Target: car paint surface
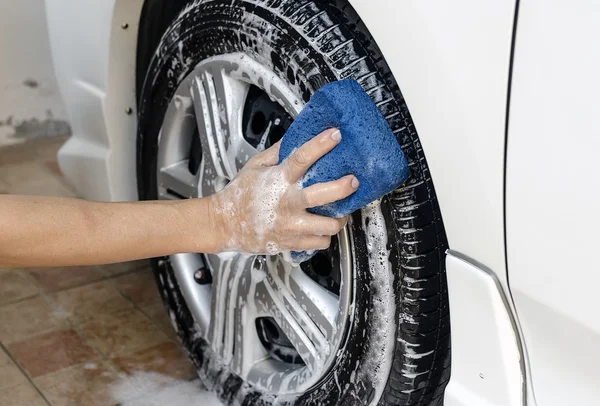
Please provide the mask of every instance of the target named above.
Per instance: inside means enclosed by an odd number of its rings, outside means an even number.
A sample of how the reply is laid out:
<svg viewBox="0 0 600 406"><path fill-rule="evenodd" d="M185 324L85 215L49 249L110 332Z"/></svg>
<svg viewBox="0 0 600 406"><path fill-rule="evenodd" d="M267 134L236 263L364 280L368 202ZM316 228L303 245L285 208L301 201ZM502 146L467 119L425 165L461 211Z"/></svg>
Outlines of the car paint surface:
<svg viewBox="0 0 600 406"><path fill-rule="evenodd" d="M67 107L73 135L59 153L59 162L62 171L83 197L90 199L120 201L137 199L135 168L135 141L136 137L135 100L135 53L137 41L137 28L143 0L114 1L98 0L65 3L59 0L46 0L46 6L50 41L57 77L63 98ZM126 22L127 29L122 28Z"/></svg>
<svg viewBox="0 0 600 406"><path fill-rule="evenodd" d="M597 166L600 149L600 122L598 118L600 86L600 23L600 3L589 0L523 0L520 6L514 64L507 158L507 187L506 196L508 265L511 289L527 345L535 395L539 406L569 405L594 405L600 403L600 329L599 304L600 268L597 262L600 221L600 178Z"/></svg>
<svg viewBox="0 0 600 406"><path fill-rule="evenodd" d="M503 198L505 122L509 68L515 1L483 2L474 0L446 1L424 1L356 0L351 2L369 29L391 68L405 98L424 149L440 204L450 247L481 262L495 272L502 284L506 287L504 251Z"/></svg>

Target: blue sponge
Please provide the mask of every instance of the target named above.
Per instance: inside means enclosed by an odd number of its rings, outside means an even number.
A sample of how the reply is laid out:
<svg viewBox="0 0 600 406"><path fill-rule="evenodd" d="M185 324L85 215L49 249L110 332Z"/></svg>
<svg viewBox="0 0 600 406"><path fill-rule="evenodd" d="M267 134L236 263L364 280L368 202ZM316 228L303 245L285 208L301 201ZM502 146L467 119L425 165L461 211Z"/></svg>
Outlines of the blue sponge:
<svg viewBox="0 0 600 406"><path fill-rule="evenodd" d="M349 214L396 189L405 182L409 175L409 170L406 158L396 138L384 117L369 96L355 80L347 79L341 81L329 83L317 91L289 128L284 137L280 148L279 159L280 163L288 157L293 151L312 138L329 128L335 127L340 129L342 136L340 144L311 167L302 180L302 186L307 187L317 183L332 181L353 173L360 181L359 189L352 195L340 201L308 210L313 213L339 218ZM305 252L293 252L291 256L293 261L299 263L309 259L314 254Z"/></svg>
<svg viewBox="0 0 600 406"><path fill-rule="evenodd" d="M409 170L406 158L396 138L382 114L368 95L353 78L340 81L329 83L318 90L297 117L284 136L280 149L279 158L280 163L288 157L294 150L326 129L335 127L340 129L342 136L340 144L332 151L323 157L312 166L302 180L302 186L307 187L317 183L332 181L353 173L360 182L359 189L352 195L340 201L310 209L310 212L336 218L342 217L364 207L369 203L393 191L405 182L409 175Z"/></svg>

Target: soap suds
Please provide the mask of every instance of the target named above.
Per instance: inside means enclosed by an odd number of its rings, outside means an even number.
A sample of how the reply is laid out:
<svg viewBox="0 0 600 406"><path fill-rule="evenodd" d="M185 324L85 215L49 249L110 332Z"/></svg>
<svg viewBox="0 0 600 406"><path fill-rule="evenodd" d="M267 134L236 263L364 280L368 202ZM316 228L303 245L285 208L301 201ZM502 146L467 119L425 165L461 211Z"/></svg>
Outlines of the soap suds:
<svg viewBox="0 0 600 406"><path fill-rule="evenodd" d="M266 233L274 228L281 198L285 192L290 183L286 181L284 174L280 167L274 167L266 170L262 176L258 179L254 193L254 202L256 202L251 209L254 213L256 221L253 225L258 239L264 239Z"/></svg>
<svg viewBox="0 0 600 406"><path fill-rule="evenodd" d="M110 389L110 393L113 400L121 406L188 406L192 405L213 406L224 406L214 394L207 392L198 380L190 381L177 380L168 376L153 372L140 372L129 375L122 374L121 379L114 384Z"/></svg>
<svg viewBox="0 0 600 406"><path fill-rule="evenodd" d="M390 252L387 247L387 229L384 217L381 210L381 201L375 201L362 210L363 228L366 238L371 279L370 289L374 292L372 312L368 315L371 319L370 323L371 329L370 346L358 377L358 381L371 381L376 393L371 404L376 405L380 400L392 366L395 337L394 332L394 320L396 311L395 304L394 277L389 259Z"/></svg>
<svg viewBox="0 0 600 406"><path fill-rule="evenodd" d="M232 237L227 248L228 251L248 251L256 254L275 255L283 251L283 248L273 239L277 237L276 229L281 227L278 216L280 209L280 200L292 183L287 181L283 170L279 165L268 168L264 168L257 178L253 180L252 190L248 191L248 186L238 186L239 182L243 184L247 179L234 179L226 188L223 194L213 195L217 202L215 211L228 219L240 219L232 233ZM241 208L245 209L243 213L237 212Z"/></svg>
<svg viewBox="0 0 600 406"><path fill-rule="evenodd" d="M275 255L280 252L277 243L270 241L271 242L267 242L266 247L267 254L271 255Z"/></svg>

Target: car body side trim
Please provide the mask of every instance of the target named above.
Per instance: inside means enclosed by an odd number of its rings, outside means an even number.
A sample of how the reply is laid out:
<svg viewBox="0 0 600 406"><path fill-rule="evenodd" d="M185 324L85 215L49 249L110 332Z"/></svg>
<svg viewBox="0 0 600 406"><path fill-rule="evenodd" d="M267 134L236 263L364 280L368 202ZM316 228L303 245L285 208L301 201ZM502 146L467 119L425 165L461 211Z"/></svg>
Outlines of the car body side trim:
<svg viewBox="0 0 600 406"><path fill-rule="evenodd" d="M445 406L521 406L526 405L526 360L517 320L510 300L494 272L476 261L458 252L448 250L446 260L449 297L450 302L452 341L452 369L451 378L445 394Z"/></svg>

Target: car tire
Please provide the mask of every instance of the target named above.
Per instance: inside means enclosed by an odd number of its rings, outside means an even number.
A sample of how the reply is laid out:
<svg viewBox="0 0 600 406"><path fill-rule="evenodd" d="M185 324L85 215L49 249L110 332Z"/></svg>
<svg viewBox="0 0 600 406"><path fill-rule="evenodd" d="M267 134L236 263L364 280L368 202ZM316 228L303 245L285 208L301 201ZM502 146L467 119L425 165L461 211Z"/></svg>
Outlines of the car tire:
<svg viewBox="0 0 600 406"><path fill-rule="evenodd" d="M387 119L408 158L411 176L404 186L382 199L381 204L355 213L351 222L355 262L355 281L353 310L348 338L327 375L310 390L292 397L262 392L231 372L208 351L206 342L195 333L194 321L167 258L156 258L153 262L157 282L173 324L205 384L227 404L252 405L290 404L301 405L441 405L450 373L450 326L444 258L447 242L433 183L417 133L399 88L383 56L355 11L346 1L248 0L213 0L181 2L179 9L164 13L149 0L142 16L138 49L138 85L138 118L137 161L139 196L144 200L157 199L157 159L159 134L167 108L182 78L191 72L196 64L213 56L241 52L268 66L306 102L316 90L326 83L344 78L355 78L371 96ZM374 252L373 241L384 244ZM156 27L168 27L157 34Z"/></svg>

